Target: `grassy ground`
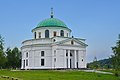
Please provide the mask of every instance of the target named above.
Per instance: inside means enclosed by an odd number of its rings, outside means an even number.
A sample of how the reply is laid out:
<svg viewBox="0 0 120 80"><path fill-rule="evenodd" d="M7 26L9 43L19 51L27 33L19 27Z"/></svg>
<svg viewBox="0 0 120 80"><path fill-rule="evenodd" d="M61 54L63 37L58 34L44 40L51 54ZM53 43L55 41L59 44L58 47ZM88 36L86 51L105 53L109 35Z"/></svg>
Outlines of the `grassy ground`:
<svg viewBox="0 0 120 80"><path fill-rule="evenodd" d="M118 78L112 75L104 74L93 73L89 72L77 71L67 71L69 70L65 71L61 71L47 70L38 70L24 71L14 71L4 70L0 70L0 76L6 76L18 78L21 80L119 80ZM0 78L0 80L11 80L9 79L4 79Z"/></svg>

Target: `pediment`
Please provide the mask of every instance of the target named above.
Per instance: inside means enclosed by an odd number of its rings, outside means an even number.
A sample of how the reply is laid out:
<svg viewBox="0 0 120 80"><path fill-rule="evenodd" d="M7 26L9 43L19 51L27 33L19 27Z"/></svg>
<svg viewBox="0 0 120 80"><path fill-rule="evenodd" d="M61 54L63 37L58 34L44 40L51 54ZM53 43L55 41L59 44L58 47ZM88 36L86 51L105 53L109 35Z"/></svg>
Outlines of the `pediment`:
<svg viewBox="0 0 120 80"><path fill-rule="evenodd" d="M70 38L72 39L67 39L62 41L56 42L56 44L61 45L72 45L83 46L87 46L87 44L86 44L81 41L74 38Z"/></svg>

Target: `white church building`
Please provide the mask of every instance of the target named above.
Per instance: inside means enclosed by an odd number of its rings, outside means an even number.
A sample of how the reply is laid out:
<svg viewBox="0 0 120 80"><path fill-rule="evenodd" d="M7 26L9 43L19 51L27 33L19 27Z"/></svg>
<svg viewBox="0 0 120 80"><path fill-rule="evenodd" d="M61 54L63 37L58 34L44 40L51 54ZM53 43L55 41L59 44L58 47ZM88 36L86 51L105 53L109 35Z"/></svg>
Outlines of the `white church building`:
<svg viewBox="0 0 120 80"><path fill-rule="evenodd" d="M21 50L22 52L22 62L21 69L65 69L69 68L68 69L86 68L86 50L87 44L85 44L85 39L77 38L74 37L70 35L71 33L71 29L68 28L66 24L62 21L56 18L54 18L53 11L53 9L51 9L51 17L40 22L37 26L37 27L32 30L33 35L34 33L34 38L32 39L23 41L22 44Z"/></svg>

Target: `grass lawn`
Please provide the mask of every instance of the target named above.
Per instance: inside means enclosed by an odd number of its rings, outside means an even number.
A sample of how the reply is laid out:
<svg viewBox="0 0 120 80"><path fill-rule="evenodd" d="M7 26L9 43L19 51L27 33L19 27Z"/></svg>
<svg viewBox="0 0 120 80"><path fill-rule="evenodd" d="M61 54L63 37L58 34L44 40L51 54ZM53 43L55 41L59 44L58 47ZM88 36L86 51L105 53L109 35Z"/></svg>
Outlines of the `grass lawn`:
<svg viewBox="0 0 120 80"><path fill-rule="evenodd" d="M64 70L60 71L48 70L37 70L23 71L16 71L4 70L0 70L0 76L6 76L18 78L21 80L116 80L120 80L120 79L118 79L118 77L113 76L115 75L101 74L89 72L77 71L76 70L72 71L66 70L68 71L62 71ZM0 80L11 80L9 79L4 79L0 78Z"/></svg>

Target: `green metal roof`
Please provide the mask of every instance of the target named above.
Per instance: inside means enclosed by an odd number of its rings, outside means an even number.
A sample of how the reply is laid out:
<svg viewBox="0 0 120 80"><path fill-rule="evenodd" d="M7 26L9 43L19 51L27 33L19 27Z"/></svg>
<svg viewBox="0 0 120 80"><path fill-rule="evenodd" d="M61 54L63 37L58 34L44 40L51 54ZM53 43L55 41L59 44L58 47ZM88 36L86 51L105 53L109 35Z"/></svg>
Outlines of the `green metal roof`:
<svg viewBox="0 0 120 80"><path fill-rule="evenodd" d="M42 27L62 27L67 28L66 24L60 20L56 18L49 18L47 19L46 19L40 22L37 26L37 28Z"/></svg>

